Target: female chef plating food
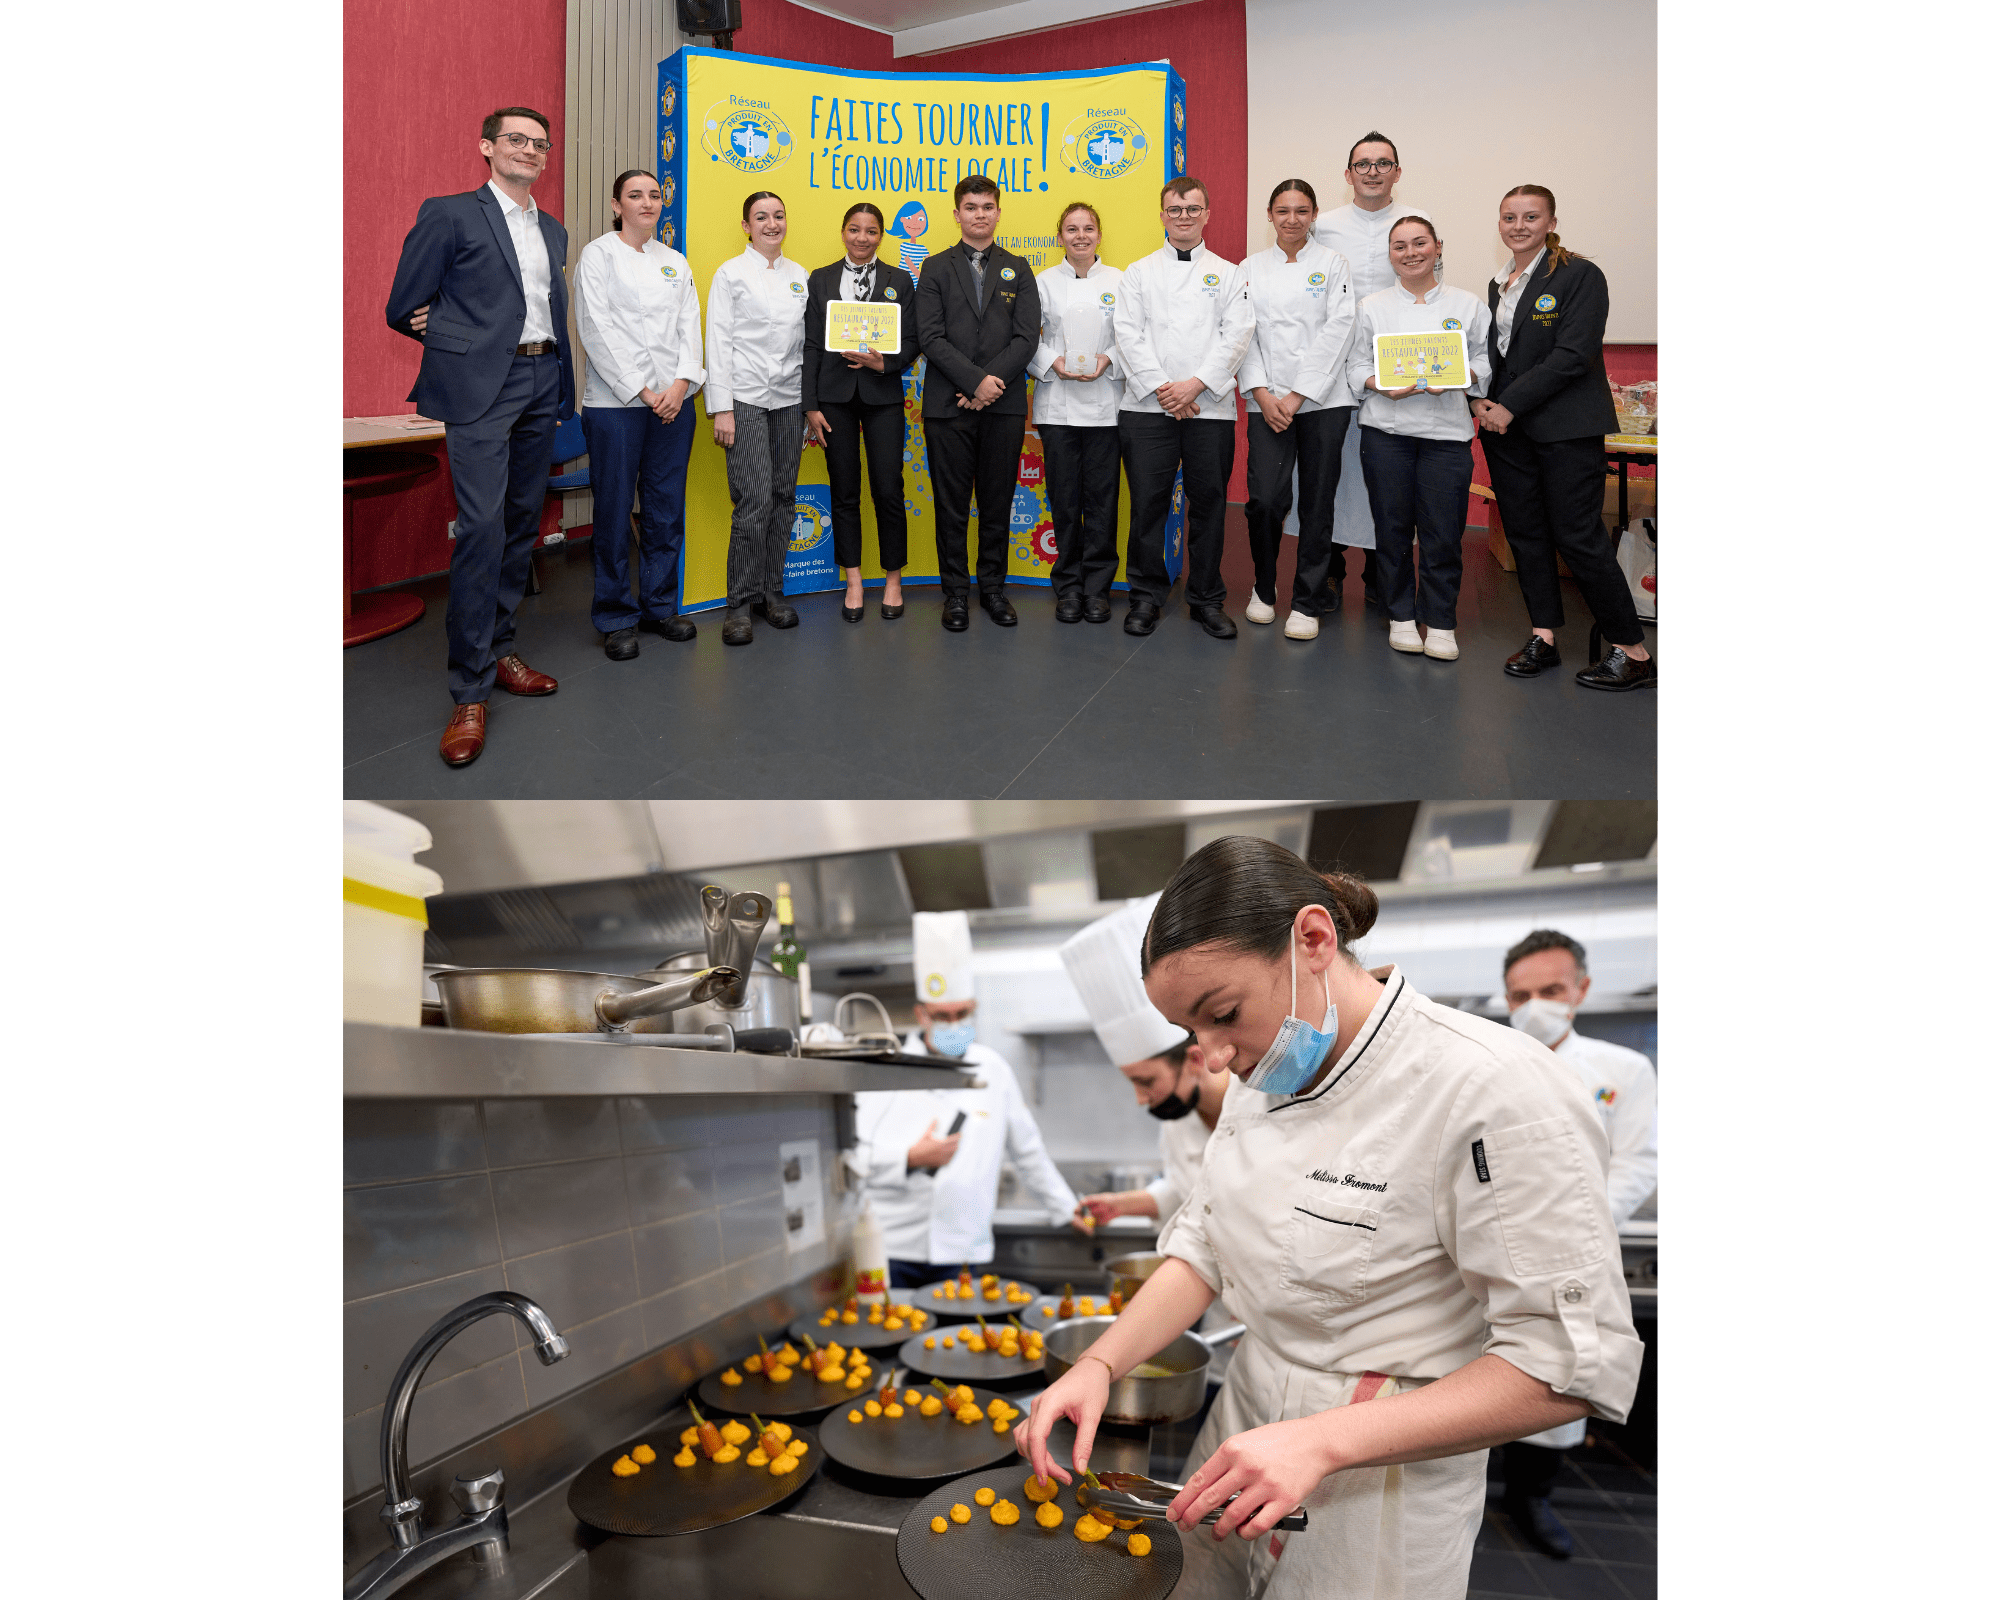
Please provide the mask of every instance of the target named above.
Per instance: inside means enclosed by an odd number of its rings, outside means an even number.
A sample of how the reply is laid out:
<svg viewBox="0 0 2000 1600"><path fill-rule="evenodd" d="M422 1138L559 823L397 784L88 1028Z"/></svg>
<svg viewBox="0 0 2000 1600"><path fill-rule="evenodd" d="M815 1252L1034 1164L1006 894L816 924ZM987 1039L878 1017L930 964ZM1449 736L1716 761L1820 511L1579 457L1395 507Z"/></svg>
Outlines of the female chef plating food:
<svg viewBox="0 0 2000 1600"><path fill-rule="evenodd" d="M1637 1387L1640 1357L1605 1190L1605 1135L1571 1072L1520 1031L1430 1002L1390 967L1364 971L1349 949L1374 923L1377 898L1358 878L1320 873L1269 841L1230 836L1205 846L1181 867L1156 906L1141 951L1147 991L1160 1013L1193 1031L1209 1065L1242 1080L1226 1101L1197 1187L1158 1247L1169 1258L1093 1348L1038 1400L1016 1439L1038 1473L1071 1479L1048 1455L1047 1434L1060 1416L1076 1422L1075 1468L1084 1469L1110 1383L1158 1351L1223 1294L1249 1327L1190 1457L1190 1477L1171 1508L1184 1530L1231 1497L1210 1537L1189 1539L1186 1594L1443 1600L1463 1597L1485 1494L1486 1448L1590 1414L1621 1421ZM1275 1521L1301 1504L1310 1516L1306 1532L1273 1536Z"/></svg>

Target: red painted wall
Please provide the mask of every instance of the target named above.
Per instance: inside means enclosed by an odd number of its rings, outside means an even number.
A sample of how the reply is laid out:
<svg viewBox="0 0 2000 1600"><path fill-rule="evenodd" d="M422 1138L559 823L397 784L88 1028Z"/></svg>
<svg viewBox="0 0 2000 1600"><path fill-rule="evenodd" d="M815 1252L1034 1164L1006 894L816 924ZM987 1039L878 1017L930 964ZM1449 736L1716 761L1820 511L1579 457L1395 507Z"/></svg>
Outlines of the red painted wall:
<svg viewBox="0 0 2000 1600"><path fill-rule="evenodd" d="M1607 376L1613 384L1631 384L1657 379L1657 344L1613 344L1607 343L1604 347ZM1475 496L1469 500L1468 527L1491 527L1488 516L1489 502ZM1490 479L1477 433L1474 442L1475 483L1490 487ZM1632 479L1652 479L1657 473L1653 467L1628 467L1628 477Z"/></svg>

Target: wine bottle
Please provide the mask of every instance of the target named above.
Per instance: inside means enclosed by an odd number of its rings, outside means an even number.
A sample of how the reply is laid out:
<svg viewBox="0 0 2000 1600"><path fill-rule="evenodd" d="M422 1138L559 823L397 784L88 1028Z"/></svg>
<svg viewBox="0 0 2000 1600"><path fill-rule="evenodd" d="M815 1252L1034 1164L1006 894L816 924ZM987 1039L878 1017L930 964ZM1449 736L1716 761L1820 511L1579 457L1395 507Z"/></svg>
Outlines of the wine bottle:
<svg viewBox="0 0 2000 1600"><path fill-rule="evenodd" d="M777 886L776 911L779 924L779 936L771 956L772 964L785 976L797 983L800 1020L802 1025L810 1020L810 967L805 946L795 937L794 916L789 884L781 881Z"/></svg>

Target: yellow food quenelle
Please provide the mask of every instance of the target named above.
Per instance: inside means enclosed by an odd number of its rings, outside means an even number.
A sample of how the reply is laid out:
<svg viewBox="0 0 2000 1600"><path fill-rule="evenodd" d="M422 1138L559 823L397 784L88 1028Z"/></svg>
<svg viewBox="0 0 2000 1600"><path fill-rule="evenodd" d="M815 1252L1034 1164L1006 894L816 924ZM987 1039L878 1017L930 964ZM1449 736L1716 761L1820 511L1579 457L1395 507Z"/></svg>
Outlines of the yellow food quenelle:
<svg viewBox="0 0 2000 1600"><path fill-rule="evenodd" d="M951 1520L962 1525L969 1522L971 1515L970 1508L962 1503L955 1503L950 1509L949 1515Z"/></svg>
<svg viewBox="0 0 2000 1600"><path fill-rule="evenodd" d="M849 1310L841 1313L839 1320L844 1325L856 1324L859 1320L859 1312Z"/></svg>
<svg viewBox="0 0 2000 1600"><path fill-rule="evenodd" d="M774 1422L769 1425L769 1431L774 1432L781 1441L791 1441L794 1431L790 1424L782 1422Z"/></svg>
<svg viewBox="0 0 2000 1600"><path fill-rule="evenodd" d="M924 1348L928 1350L935 1350L938 1345L937 1336L926 1336L924 1343Z"/></svg>
<svg viewBox="0 0 2000 1600"><path fill-rule="evenodd" d="M953 1402L955 1406L972 1406L976 1408L977 1404L974 1392L969 1385L962 1384L948 1392L948 1396Z"/></svg>
<svg viewBox="0 0 2000 1600"><path fill-rule="evenodd" d="M697 1460L692 1447L684 1446L673 1458L673 1464L681 1468L692 1467Z"/></svg>
<svg viewBox="0 0 2000 1600"><path fill-rule="evenodd" d="M1150 1552L1151 1542L1148 1536L1142 1533L1134 1533L1128 1536L1127 1549L1129 1553L1135 1556L1145 1556Z"/></svg>
<svg viewBox="0 0 2000 1600"><path fill-rule="evenodd" d="M726 1464L741 1459L742 1453L738 1446L726 1443L722 1450L718 1452L712 1459L718 1464Z"/></svg>
<svg viewBox="0 0 2000 1600"><path fill-rule="evenodd" d="M630 1452L632 1459L642 1465L649 1465L657 1459L656 1453L649 1444L641 1443L633 1448Z"/></svg>
<svg viewBox="0 0 2000 1600"><path fill-rule="evenodd" d="M882 1415L882 1407L879 1401L871 1399L866 1401L863 1409L868 1417L878 1417Z"/></svg>
<svg viewBox="0 0 2000 1600"><path fill-rule="evenodd" d="M761 1447L752 1450L745 1458L746 1464L752 1467L761 1467L768 1464L769 1458Z"/></svg>
<svg viewBox="0 0 2000 1600"><path fill-rule="evenodd" d="M722 1425L720 1432L725 1442L729 1444L740 1445L750 1437L750 1429L740 1421L732 1420Z"/></svg>
<svg viewBox="0 0 2000 1600"><path fill-rule="evenodd" d="M788 1454L780 1457L770 1465L769 1470L772 1476L784 1476L798 1469L798 1458Z"/></svg>
<svg viewBox="0 0 2000 1600"><path fill-rule="evenodd" d="M1064 1513L1060 1507L1052 1501L1043 1501L1038 1507L1034 1518L1040 1526L1053 1529L1062 1526L1064 1519Z"/></svg>
<svg viewBox="0 0 2000 1600"><path fill-rule="evenodd" d="M920 1414L926 1417L937 1416L944 1409L943 1402L937 1395L933 1394L923 1399L919 1407Z"/></svg>
<svg viewBox="0 0 2000 1600"><path fill-rule="evenodd" d="M621 1477L626 1477L637 1475L641 1470L640 1466L627 1455L621 1455L612 1465L611 1469L614 1475Z"/></svg>
<svg viewBox="0 0 2000 1600"><path fill-rule="evenodd" d="M772 1383L786 1383L794 1376L793 1367L786 1365L780 1365L770 1370L765 1374Z"/></svg>
<svg viewBox="0 0 2000 1600"><path fill-rule="evenodd" d="M740 1386L743 1381L742 1375L733 1368L727 1368L721 1375L720 1381L723 1385L731 1387Z"/></svg>
<svg viewBox="0 0 2000 1600"><path fill-rule="evenodd" d="M943 1533L947 1531L948 1525L946 1518L941 1515L932 1517L930 1524L931 1531L935 1533Z"/></svg>
<svg viewBox="0 0 2000 1600"><path fill-rule="evenodd" d="M850 1375L845 1382L845 1388L852 1390L858 1390L866 1386L866 1378L864 1374L857 1372Z"/></svg>
<svg viewBox="0 0 2000 1600"><path fill-rule="evenodd" d="M847 1419L850 1424L857 1424L863 1421L863 1414L858 1408L847 1412Z"/></svg>
<svg viewBox="0 0 2000 1600"><path fill-rule="evenodd" d="M975 1332L968 1332L963 1337L963 1343L965 1347L976 1352L984 1352L986 1345L984 1337Z"/></svg>
<svg viewBox="0 0 2000 1600"><path fill-rule="evenodd" d="M1020 1508L1011 1501L1002 1500L992 1506L988 1514L994 1523L1003 1526L1013 1525L1020 1520Z"/></svg>
<svg viewBox="0 0 2000 1600"><path fill-rule="evenodd" d="M905 1408L902 1404L893 1402L883 1409L885 1416L892 1419L901 1417L905 1413Z"/></svg>
<svg viewBox="0 0 2000 1600"><path fill-rule="evenodd" d="M995 1418L992 1424L992 1431L997 1434L1007 1434L1011 1429L1011 1419L1003 1418Z"/></svg>
<svg viewBox="0 0 2000 1600"><path fill-rule="evenodd" d="M956 1337L947 1333L942 1339L943 1348L950 1349L956 1347Z"/></svg>
<svg viewBox="0 0 2000 1600"><path fill-rule="evenodd" d="M798 1439L793 1439L786 1445L786 1453L796 1458L802 1458L807 1452L809 1447L806 1441Z"/></svg>
<svg viewBox="0 0 2000 1600"><path fill-rule="evenodd" d="M964 1425L973 1425L982 1420L982 1415L976 1407L970 1404L960 1407L954 1414L955 1420Z"/></svg>
<svg viewBox="0 0 2000 1600"><path fill-rule="evenodd" d="M1027 1499L1033 1502L1042 1503L1052 1502L1059 1493L1060 1487L1053 1479L1031 1476L1024 1482L1023 1491Z"/></svg>
<svg viewBox="0 0 2000 1600"><path fill-rule="evenodd" d="M1077 1538L1085 1543L1099 1542L1107 1538L1112 1530L1108 1523L1099 1522L1091 1511L1085 1511L1079 1516L1073 1530Z"/></svg>
<svg viewBox="0 0 2000 1600"><path fill-rule="evenodd" d="M998 1417L1007 1412L1010 1408L1005 1400L996 1396L985 1408L986 1414L991 1417Z"/></svg>
<svg viewBox="0 0 2000 1600"><path fill-rule="evenodd" d="M778 1352L780 1362L787 1365L796 1365L799 1359L799 1353L789 1340Z"/></svg>
<svg viewBox="0 0 2000 1600"><path fill-rule="evenodd" d="M981 1487L974 1492L974 1501L980 1506L990 1506L995 1503L997 1496L996 1491L990 1487Z"/></svg>
<svg viewBox="0 0 2000 1600"><path fill-rule="evenodd" d="M1055 1308L1045 1304L1041 1309L1040 1314L1046 1318L1053 1318L1055 1314Z"/></svg>
<svg viewBox="0 0 2000 1600"><path fill-rule="evenodd" d="M905 1391L903 1398L905 1405L917 1406L924 1397L920 1391L912 1388Z"/></svg>
<svg viewBox="0 0 2000 1600"><path fill-rule="evenodd" d="M685 1446L692 1446L698 1442L699 1436L699 1429L694 1426L690 1426L683 1430L679 1437L680 1443Z"/></svg>

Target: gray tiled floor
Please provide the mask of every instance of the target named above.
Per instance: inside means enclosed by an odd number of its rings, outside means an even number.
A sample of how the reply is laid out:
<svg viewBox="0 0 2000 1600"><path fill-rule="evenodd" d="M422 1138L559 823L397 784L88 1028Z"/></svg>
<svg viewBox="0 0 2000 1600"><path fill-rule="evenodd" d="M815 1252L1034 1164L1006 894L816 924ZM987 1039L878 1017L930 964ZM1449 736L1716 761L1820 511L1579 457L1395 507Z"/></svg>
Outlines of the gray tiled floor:
<svg viewBox="0 0 2000 1600"><path fill-rule="evenodd" d="M1571 1532L1577 1548L1569 1561L1555 1561L1530 1548L1499 1507L1500 1482L1497 1450L1489 1474L1489 1505L1475 1547L1467 1600L1653 1600L1657 1593L1656 1480L1612 1445L1601 1443L1568 1453L1551 1499L1552 1507Z"/></svg>
<svg viewBox="0 0 2000 1600"><path fill-rule="evenodd" d="M494 694L486 753L455 772L435 752L450 707L444 681L444 581L423 582L428 614L403 633L346 651L345 792L354 797L1255 797L1307 793L1356 802L1410 797L1652 796L1657 690L1614 696L1580 689L1570 674L1585 661L1589 616L1568 584L1563 671L1527 683L1505 678L1499 666L1529 632L1517 582L1488 555L1483 532L1467 535L1455 664L1390 652L1382 619L1363 613L1359 556L1351 557L1345 608L1307 645L1240 621L1249 575L1241 508L1232 506L1225 575L1242 636L1230 644L1207 639L1177 606L1148 640L1123 634L1124 596L1109 625L1057 625L1048 589L1011 586L1021 626L1002 631L976 611L964 636L939 628L940 591L912 584L905 618L886 624L873 607L861 626L843 624L838 593L798 597L801 627L780 633L760 623L751 647L724 647L718 611L698 616L698 640L678 645L644 634L638 661L609 663L588 620L591 571L588 541L539 556L545 592L524 602L518 642L528 661L563 681L557 696L526 700ZM1279 593L1289 594L1289 539Z"/></svg>

